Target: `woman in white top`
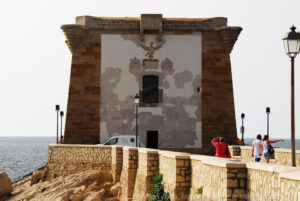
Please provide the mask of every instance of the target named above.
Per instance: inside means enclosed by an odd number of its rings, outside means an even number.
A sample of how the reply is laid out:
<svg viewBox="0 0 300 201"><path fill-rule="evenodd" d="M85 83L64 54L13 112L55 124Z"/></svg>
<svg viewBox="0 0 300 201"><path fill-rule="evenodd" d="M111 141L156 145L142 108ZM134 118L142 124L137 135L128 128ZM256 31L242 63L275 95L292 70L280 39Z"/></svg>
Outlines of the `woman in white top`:
<svg viewBox="0 0 300 201"><path fill-rule="evenodd" d="M269 137L268 135L264 135L263 141L261 145L263 149L263 154L265 158L267 163L269 163L269 161L272 156L273 155L269 153L268 149L268 145L271 144L283 141L285 140L277 140L271 141L270 142Z"/></svg>

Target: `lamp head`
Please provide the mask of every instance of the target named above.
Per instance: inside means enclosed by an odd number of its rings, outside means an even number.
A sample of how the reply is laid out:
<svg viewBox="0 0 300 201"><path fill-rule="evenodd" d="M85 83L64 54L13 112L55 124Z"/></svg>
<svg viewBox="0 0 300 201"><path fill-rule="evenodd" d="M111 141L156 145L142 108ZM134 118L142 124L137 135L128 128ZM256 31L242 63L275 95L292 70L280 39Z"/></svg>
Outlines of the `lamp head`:
<svg viewBox="0 0 300 201"><path fill-rule="evenodd" d="M61 118L63 115L64 117L64 112L62 110L60 113Z"/></svg>
<svg viewBox="0 0 300 201"><path fill-rule="evenodd" d="M266 107L266 113L269 114L270 112L270 107Z"/></svg>
<svg viewBox="0 0 300 201"><path fill-rule="evenodd" d="M139 94L137 92L134 99L135 104L139 104Z"/></svg>
<svg viewBox="0 0 300 201"><path fill-rule="evenodd" d="M56 111L59 111L60 110L60 106L58 105L56 105L55 109L56 107Z"/></svg>
<svg viewBox="0 0 300 201"><path fill-rule="evenodd" d="M291 29L291 31L287 33L283 39L285 50L286 54L291 58L294 58L299 53L300 49L300 33L295 31L296 29L297 28L293 25L290 29Z"/></svg>
<svg viewBox="0 0 300 201"><path fill-rule="evenodd" d="M241 113L241 118L244 119L245 118L245 114L243 113Z"/></svg>

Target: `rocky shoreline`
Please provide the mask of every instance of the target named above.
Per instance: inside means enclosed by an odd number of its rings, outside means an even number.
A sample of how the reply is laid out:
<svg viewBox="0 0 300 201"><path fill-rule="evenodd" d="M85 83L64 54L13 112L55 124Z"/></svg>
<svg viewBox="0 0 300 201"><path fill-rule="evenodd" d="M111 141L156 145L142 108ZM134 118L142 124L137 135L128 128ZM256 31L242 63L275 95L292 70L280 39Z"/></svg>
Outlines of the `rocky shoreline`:
<svg viewBox="0 0 300 201"><path fill-rule="evenodd" d="M102 171L93 170L89 170L65 176L60 176L54 179L45 181L41 179L37 179L36 175L41 175L33 173L32 175L25 177L21 180L18 181L13 184L13 190L10 194L0 198L0 201L28 201L26 200L38 201L46 200L65 201L119 201L120 197L122 193L121 185L119 183L113 184L113 181L111 173Z"/></svg>

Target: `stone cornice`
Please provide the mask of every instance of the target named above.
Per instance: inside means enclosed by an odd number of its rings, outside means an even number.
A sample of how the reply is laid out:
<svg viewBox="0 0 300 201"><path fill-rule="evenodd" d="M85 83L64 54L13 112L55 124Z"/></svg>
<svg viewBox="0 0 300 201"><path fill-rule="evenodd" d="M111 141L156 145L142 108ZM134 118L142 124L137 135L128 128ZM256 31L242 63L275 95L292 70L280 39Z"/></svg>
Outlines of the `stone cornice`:
<svg viewBox="0 0 300 201"><path fill-rule="evenodd" d="M81 25L75 24L71 24L73 25L62 25L61 28L63 30L66 37L66 41L65 41L68 47L73 54L74 50L78 48L86 39L86 35L87 29L83 29L85 28Z"/></svg>
<svg viewBox="0 0 300 201"><path fill-rule="evenodd" d="M95 42L96 38L94 37L90 37L89 34L92 30L95 33L107 32L112 33L116 32L117 33L135 33L140 33L141 18L107 18L87 16L80 16L76 18L76 24L62 25L61 27L65 34L67 39L66 43L72 53L77 49L81 47L86 47L88 43ZM227 18L221 17L216 17L214 18L162 18L162 32L182 33L186 32L190 33L197 32L213 31L220 32L222 39L224 48L227 53L231 52L236 41L242 29L241 27L227 27Z"/></svg>
<svg viewBox="0 0 300 201"><path fill-rule="evenodd" d="M163 31L180 31L178 32L187 31L204 31L211 30L225 26L227 26L227 18L221 17L217 17L213 18L162 18L162 25ZM91 28L100 30L113 31L140 31L140 18L112 18L85 16L80 16L76 18L76 24L82 25L86 28Z"/></svg>
<svg viewBox="0 0 300 201"><path fill-rule="evenodd" d="M242 30L242 28L240 27L222 27L218 29L215 29L220 32L222 39L224 48L227 53L231 53L232 50L235 43L236 42L239 35Z"/></svg>

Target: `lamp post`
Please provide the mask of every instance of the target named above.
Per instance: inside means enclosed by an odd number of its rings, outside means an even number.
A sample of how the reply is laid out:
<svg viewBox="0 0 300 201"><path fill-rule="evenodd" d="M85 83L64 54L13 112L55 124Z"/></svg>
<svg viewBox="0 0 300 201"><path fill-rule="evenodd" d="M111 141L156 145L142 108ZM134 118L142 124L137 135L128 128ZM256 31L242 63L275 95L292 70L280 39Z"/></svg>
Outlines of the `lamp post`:
<svg viewBox="0 0 300 201"><path fill-rule="evenodd" d="M59 128L59 115L60 107L61 106L57 105L56 105L55 109L56 107L57 117L57 134L56 132L57 136L56 135L57 141L56 139L57 143L58 145L58 134L59 130L58 132Z"/></svg>
<svg viewBox="0 0 300 201"><path fill-rule="evenodd" d="M61 139L63 139L62 130L63 126L62 122L64 114L64 112L62 111L60 112L61 122L61 126L60 139L60 143L63 144L63 140Z"/></svg>
<svg viewBox="0 0 300 201"><path fill-rule="evenodd" d="M139 101L139 97L138 93L135 95L134 102L136 106L136 147L138 147L138 111Z"/></svg>
<svg viewBox="0 0 300 201"><path fill-rule="evenodd" d="M295 152L295 121L294 102L294 58L296 57L300 50L300 33L295 31L297 27L293 26L289 29L291 29L291 31L287 33L283 39L286 54L290 57L291 61L291 144L292 162L292 166L296 167Z"/></svg>
<svg viewBox="0 0 300 201"><path fill-rule="evenodd" d="M245 129L244 126L244 122L245 114L243 113L241 113L242 124L241 128L242 140L243 144L244 142L244 133Z"/></svg>
<svg viewBox="0 0 300 201"><path fill-rule="evenodd" d="M270 107L266 107L267 119L267 134L270 140L269 133L269 117L270 111Z"/></svg>

